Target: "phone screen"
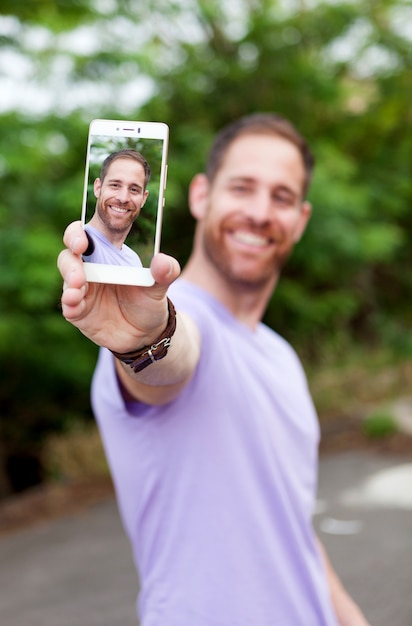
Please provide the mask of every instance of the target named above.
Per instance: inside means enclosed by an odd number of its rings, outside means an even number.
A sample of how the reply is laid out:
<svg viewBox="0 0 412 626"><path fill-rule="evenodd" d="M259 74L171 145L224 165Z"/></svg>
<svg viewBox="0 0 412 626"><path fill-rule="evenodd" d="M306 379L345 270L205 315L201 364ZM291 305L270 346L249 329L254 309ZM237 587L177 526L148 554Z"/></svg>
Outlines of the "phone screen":
<svg viewBox="0 0 412 626"><path fill-rule="evenodd" d="M160 250L161 228L167 170L168 128L166 124L157 122L106 120L93 120L89 128L82 212L82 223L88 235L90 245L83 258L87 280L94 282L150 286L154 281L149 268L152 257Z"/></svg>

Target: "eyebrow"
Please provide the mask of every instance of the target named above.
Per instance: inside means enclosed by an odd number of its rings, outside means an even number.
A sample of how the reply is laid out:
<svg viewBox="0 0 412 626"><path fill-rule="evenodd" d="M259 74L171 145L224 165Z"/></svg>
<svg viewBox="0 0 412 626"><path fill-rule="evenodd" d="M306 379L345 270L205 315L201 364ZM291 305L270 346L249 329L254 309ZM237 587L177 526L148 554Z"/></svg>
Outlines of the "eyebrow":
<svg viewBox="0 0 412 626"><path fill-rule="evenodd" d="M279 191L284 192L289 195L295 197L299 196L298 195L298 193L290 187L286 185L280 185L275 188Z"/></svg>
<svg viewBox="0 0 412 626"><path fill-rule="evenodd" d="M228 179L230 183L242 182L244 183L254 185L252 184L256 184L256 179L252 177L248 176L234 176ZM284 184L279 184L275 185L275 189L279 191L285 192L290 195L297 198L299 194L292 188Z"/></svg>
<svg viewBox="0 0 412 626"><path fill-rule="evenodd" d="M123 183L122 179L114 178L110 178L106 180L109 183L118 183L122 184ZM133 182L127 186L131 187L129 186L134 186L140 189L143 189L142 185L136 182Z"/></svg>
<svg viewBox="0 0 412 626"><path fill-rule="evenodd" d="M233 176L228 179L230 183L231 182L243 182L254 183L255 181L256 180L252 177L244 176Z"/></svg>

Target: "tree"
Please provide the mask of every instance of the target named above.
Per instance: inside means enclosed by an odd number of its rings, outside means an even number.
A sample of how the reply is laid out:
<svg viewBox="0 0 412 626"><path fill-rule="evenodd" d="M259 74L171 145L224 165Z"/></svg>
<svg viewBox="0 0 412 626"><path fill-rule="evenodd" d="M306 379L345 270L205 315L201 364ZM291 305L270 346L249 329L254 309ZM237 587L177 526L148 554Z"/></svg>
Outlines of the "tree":
<svg viewBox="0 0 412 626"><path fill-rule="evenodd" d="M64 429L75 419L90 417L87 395L96 349L59 316L60 280L54 265L65 225L80 215L88 122L94 117L133 118L167 122L171 129L168 182L162 248L184 262L190 251L193 224L187 210L186 189L191 176L204 167L204 155L216 130L234 117L257 110L275 110L288 117L310 138L318 163L310 198L315 209L307 233L295 253L268 309L266 321L313 359L320 359L328 346L339 353L353 342L380 343L410 354L408 291L410 287L412 183L410 173L412 146L410 96L412 89L410 34L403 27L411 18L411 6L404 0L327 3L303 3L245 0L223 4L207 0L130 2L41 0L35 4L4 2L0 28L0 61L14 69L3 78L3 112L0 116L0 175L2 186L0 206L0 359L2 365L0 434L6 459L28 453L40 458L42 440L49 430ZM17 93L13 75L24 85Z"/></svg>

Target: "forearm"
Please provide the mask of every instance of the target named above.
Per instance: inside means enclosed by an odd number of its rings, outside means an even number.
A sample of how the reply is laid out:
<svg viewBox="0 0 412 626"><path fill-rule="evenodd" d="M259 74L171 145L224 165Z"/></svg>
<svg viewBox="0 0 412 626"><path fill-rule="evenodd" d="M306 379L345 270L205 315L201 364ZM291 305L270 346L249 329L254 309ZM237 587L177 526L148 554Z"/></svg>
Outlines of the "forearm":
<svg viewBox="0 0 412 626"><path fill-rule="evenodd" d="M161 404L172 400L193 375L200 353L200 335L193 321L184 315L178 313L175 333L170 333L171 342L165 357L151 362L152 358L163 356L164 340L171 323L171 309L167 297L167 289L180 273L180 267L176 259L160 253L152 258L151 269L155 284L151 287L87 283L81 254L87 249L88 240L80 222L73 222L65 231L64 239L67 249L61 252L58 259L58 266L63 278L62 310L64 317L95 343L116 352L120 355L139 352L137 361L144 364L149 354L149 366L137 373L128 365L116 358L116 367L125 397L136 399L152 404ZM152 350L153 344L159 346L159 353ZM150 354L145 347L150 346Z"/></svg>
<svg viewBox="0 0 412 626"><path fill-rule="evenodd" d="M151 364L140 372L135 373L130 366L116 359L116 366L119 378L126 396L149 404L163 404L174 399L187 383L193 374L200 355L200 335L197 328L192 319L178 311L176 322L176 331L171 339L171 343L166 356L162 359Z"/></svg>
<svg viewBox="0 0 412 626"><path fill-rule="evenodd" d="M360 609L346 591L332 566L324 548L320 541L318 541L319 546L324 562L332 603L340 626L370 626Z"/></svg>

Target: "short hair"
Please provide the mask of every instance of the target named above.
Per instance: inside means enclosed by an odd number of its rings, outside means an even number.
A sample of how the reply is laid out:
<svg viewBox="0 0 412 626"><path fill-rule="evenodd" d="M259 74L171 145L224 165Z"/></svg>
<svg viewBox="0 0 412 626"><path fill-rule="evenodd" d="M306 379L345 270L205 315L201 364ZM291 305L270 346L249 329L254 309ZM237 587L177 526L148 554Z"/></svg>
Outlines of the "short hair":
<svg viewBox="0 0 412 626"><path fill-rule="evenodd" d="M118 159L123 158L127 158L132 159L139 163L143 167L144 171L145 179L144 188L145 190L150 179L151 173L151 169L149 164L142 154L136 150L127 148L111 153L104 161L101 168L100 175L100 179L102 182L107 174L108 169L112 162Z"/></svg>
<svg viewBox="0 0 412 626"><path fill-rule="evenodd" d="M212 183L222 164L225 156L229 148L235 140L241 136L251 134L274 135L286 139L296 146L301 154L305 171L304 196L307 193L312 176L315 160L307 142L304 138L296 129L291 122L279 115L274 113L256 113L239 118L222 129L217 135L213 143L208 156L206 171L207 177Z"/></svg>

